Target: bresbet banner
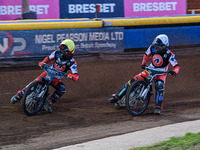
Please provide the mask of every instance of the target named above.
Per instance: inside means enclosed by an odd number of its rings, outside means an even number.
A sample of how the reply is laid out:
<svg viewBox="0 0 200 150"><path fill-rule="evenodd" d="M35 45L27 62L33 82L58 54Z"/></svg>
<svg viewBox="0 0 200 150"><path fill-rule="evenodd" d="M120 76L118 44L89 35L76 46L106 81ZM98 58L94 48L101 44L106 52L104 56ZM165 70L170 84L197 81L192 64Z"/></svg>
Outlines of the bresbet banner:
<svg viewBox="0 0 200 150"><path fill-rule="evenodd" d="M186 0L141 0L124 0L124 16L127 17L143 17L158 16L177 15L185 15L186 13Z"/></svg>
<svg viewBox="0 0 200 150"><path fill-rule="evenodd" d="M76 48L75 54L79 54L102 53L111 53L122 52L124 49L124 31L123 27L109 27L102 29L92 29L86 28L80 29L66 29L44 30L31 30L21 31L23 30L17 31L0 31L0 58L21 57L25 56L28 57L36 57L44 55L48 55L55 50L56 50L61 42L66 39L70 39L74 41Z"/></svg>
<svg viewBox="0 0 200 150"><path fill-rule="evenodd" d="M96 6L97 5L99 5L100 9L100 12L99 12L97 17L100 18L119 17L124 17L124 1L122 0L99 0L70 0L60 0L60 17L61 19L66 18L95 18Z"/></svg>
<svg viewBox="0 0 200 150"><path fill-rule="evenodd" d="M38 20L39 19L59 19L60 17L59 0L29 0L29 5L30 11L36 12ZM0 20L14 20L18 18L21 18L22 10L22 0L1 0L0 5Z"/></svg>

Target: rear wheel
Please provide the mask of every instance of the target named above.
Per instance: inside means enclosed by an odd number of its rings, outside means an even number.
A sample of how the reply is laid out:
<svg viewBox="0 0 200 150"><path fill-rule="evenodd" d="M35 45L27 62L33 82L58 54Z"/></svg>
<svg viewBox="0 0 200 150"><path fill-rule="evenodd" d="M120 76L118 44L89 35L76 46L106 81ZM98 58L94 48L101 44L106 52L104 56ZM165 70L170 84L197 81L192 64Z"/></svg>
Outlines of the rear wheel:
<svg viewBox="0 0 200 150"><path fill-rule="evenodd" d="M35 81L32 83L26 88L25 93L23 96L22 102L22 106L25 114L29 115L27 116L32 116L37 114L40 111L44 104L45 98L46 100L47 92L49 90L44 91L42 90L45 85L45 83L41 81ZM43 95L42 92L45 92ZM44 96L41 96L42 95Z"/></svg>
<svg viewBox="0 0 200 150"><path fill-rule="evenodd" d="M133 82L129 87L126 94L126 98L125 102L127 111L132 115L140 115L145 111L148 106L150 98L150 90L148 93L145 99L141 98L139 95L143 89L144 90L147 86L147 82L146 82L142 80L137 80Z"/></svg>

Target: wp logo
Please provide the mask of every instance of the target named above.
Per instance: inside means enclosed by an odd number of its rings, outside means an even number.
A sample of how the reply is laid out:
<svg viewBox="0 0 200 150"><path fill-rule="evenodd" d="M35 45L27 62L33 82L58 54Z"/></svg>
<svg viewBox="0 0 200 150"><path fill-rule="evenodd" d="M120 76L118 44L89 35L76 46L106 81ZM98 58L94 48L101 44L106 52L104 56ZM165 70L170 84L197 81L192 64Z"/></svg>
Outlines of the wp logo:
<svg viewBox="0 0 200 150"><path fill-rule="evenodd" d="M18 55L26 55L31 53L28 51L25 52L24 50L25 50L27 43L26 45L26 40L24 38L20 37L13 37L10 33L6 32L0 32L0 56L5 55L7 56L11 55L9 56ZM8 53L9 50L9 55Z"/></svg>
<svg viewBox="0 0 200 150"><path fill-rule="evenodd" d="M0 41L0 56L4 54L9 50L13 43L13 38L11 34L6 32L3 32L3 34L0 34L0 39L2 39L2 41Z"/></svg>

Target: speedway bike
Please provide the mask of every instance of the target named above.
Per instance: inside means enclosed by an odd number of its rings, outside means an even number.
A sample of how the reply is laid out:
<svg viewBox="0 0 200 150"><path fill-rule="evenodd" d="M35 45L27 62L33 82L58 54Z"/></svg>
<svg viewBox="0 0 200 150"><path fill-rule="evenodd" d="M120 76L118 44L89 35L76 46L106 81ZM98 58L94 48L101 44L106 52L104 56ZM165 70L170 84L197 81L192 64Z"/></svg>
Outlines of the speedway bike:
<svg viewBox="0 0 200 150"><path fill-rule="evenodd" d="M169 72L164 71L160 71L148 68L149 67L145 67L145 70L150 74L143 80L136 80L129 86L125 96L125 106L127 110L131 115L136 116L141 115L147 108L149 104L151 95L154 95L150 92L152 92L152 85L154 81L156 76L158 75L169 74Z"/></svg>
<svg viewBox="0 0 200 150"><path fill-rule="evenodd" d="M65 73L60 71L57 71L55 68L51 68L45 64L41 67L47 72L47 74L43 81L33 81L26 89L22 99L22 106L25 114L29 116L31 116L35 115L42 109L47 97L48 97L49 93L48 92L49 90L49 86L54 77L61 77L63 76L67 78L71 78Z"/></svg>

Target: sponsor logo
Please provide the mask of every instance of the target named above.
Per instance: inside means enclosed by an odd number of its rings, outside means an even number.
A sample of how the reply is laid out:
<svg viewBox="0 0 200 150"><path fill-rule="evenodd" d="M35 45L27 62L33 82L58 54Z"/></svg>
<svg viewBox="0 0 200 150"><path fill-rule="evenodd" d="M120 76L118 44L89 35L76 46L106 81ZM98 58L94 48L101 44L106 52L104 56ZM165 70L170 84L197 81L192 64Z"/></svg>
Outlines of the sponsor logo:
<svg viewBox="0 0 200 150"><path fill-rule="evenodd" d="M156 2L152 3L133 3L133 12L144 12L159 11L174 11L176 10L177 2Z"/></svg>
<svg viewBox="0 0 200 150"><path fill-rule="evenodd" d="M76 69L77 67L75 64L72 68L72 69Z"/></svg>
<svg viewBox="0 0 200 150"><path fill-rule="evenodd" d="M163 64L163 60L161 56L157 54L153 56L152 61L153 59L153 64L156 66L161 66Z"/></svg>
<svg viewBox="0 0 200 150"><path fill-rule="evenodd" d="M181 15L186 14L186 7L187 3L186 0L142 0L124 0L124 11L125 17L137 17L154 16L158 16L175 15Z"/></svg>
<svg viewBox="0 0 200 150"><path fill-rule="evenodd" d="M2 45L0 42L0 56L4 54L9 50L13 43L13 39L12 35L6 32L2 32L4 33L2 40L3 40L3 41ZM5 36L6 34L6 37L4 37Z"/></svg>
<svg viewBox="0 0 200 150"><path fill-rule="evenodd" d="M155 49L153 47L152 50L153 54L155 51Z"/></svg>
<svg viewBox="0 0 200 150"><path fill-rule="evenodd" d="M174 61L175 60L175 56L173 54L171 57L171 61Z"/></svg>
<svg viewBox="0 0 200 150"><path fill-rule="evenodd" d="M0 15L21 15L22 13L22 6L20 5L10 5L6 6L2 5L0 7ZM50 6L48 5L31 5L29 6L30 10L31 11L36 12L38 14L48 14L48 11L50 10L48 10Z"/></svg>
<svg viewBox="0 0 200 150"><path fill-rule="evenodd" d="M145 75L146 75L146 72L143 71L142 74Z"/></svg>
<svg viewBox="0 0 200 150"><path fill-rule="evenodd" d="M72 14L87 13L95 13L96 11L96 5L99 5L100 7L100 13L113 13L115 9L116 4L114 3L105 3L103 4L68 4L68 13Z"/></svg>
<svg viewBox="0 0 200 150"><path fill-rule="evenodd" d="M57 59L56 62L54 66L56 70L60 71L64 71L66 67L66 65L60 65L59 61Z"/></svg>
<svg viewBox="0 0 200 150"><path fill-rule="evenodd" d="M0 37L4 37L0 39L2 39L2 41L0 41L0 56L4 55L7 52L11 49L12 46L12 50L10 54L11 55L25 55L30 54L30 51L22 51L25 50L26 46L26 40L23 38L14 38L10 33L6 32L2 32L3 34L3 36L0 32Z"/></svg>
<svg viewBox="0 0 200 150"><path fill-rule="evenodd" d="M174 70L177 74L179 70L179 68L176 68Z"/></svg>

